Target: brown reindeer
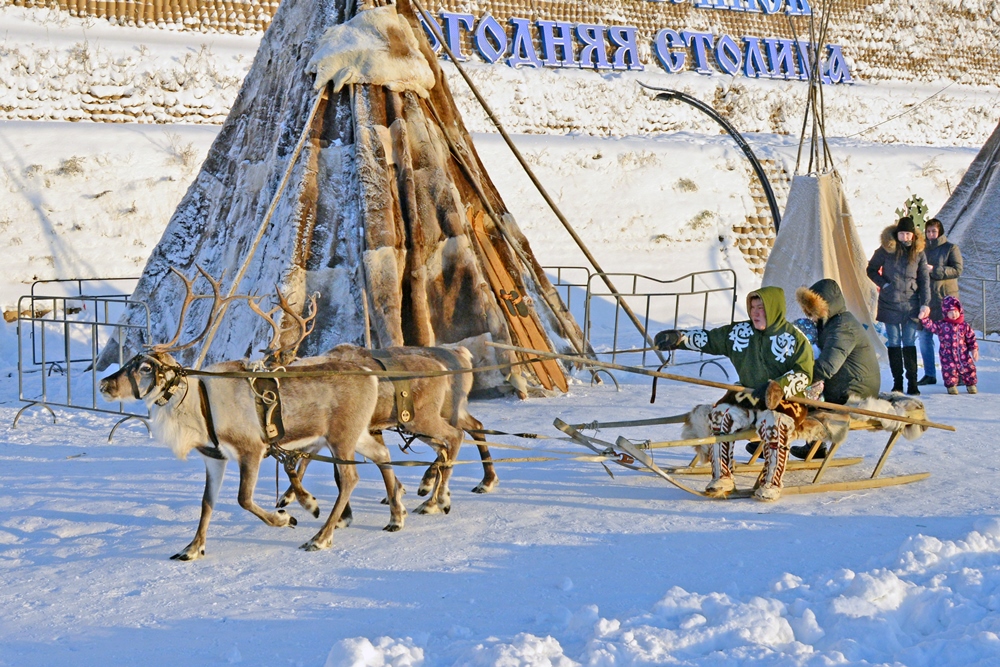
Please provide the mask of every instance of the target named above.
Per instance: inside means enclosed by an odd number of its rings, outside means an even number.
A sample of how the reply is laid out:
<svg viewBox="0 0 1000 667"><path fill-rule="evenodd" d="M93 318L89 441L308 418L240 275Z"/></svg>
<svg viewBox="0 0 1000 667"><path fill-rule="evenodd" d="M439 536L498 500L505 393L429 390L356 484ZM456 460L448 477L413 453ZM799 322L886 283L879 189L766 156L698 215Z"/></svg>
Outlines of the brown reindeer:
<svg viewBox="0 0 1000 667"><path fill-rule="evenodd" d="M260 465L270 450L257 415L254 391L247 379L209 376L197 381L169 354L190 346L203 337L208 328L192 342L177 346L185 313L193 298L190 282L174 269L185 283L187 291L176 335L168 344L154 346L130 359L120 370L100 381L100 392L109 401L143 401L149 407L151 433L183 460L194 449L203 455L206 466L206 481L200 521L193 542L171 558L191 561L204 555L207 530L228 460L234 459L239 466L240 476L238 504L271 526L295 526L296 520L284 511L267 512L252 500ZM365 370L357 364L331 359L305 359L289 366L288 370L305 369L318 375L309 377L288 377L281 380L280 390L284 436L278 444L285 450L327 448L336 459L354 460L355 450L378 464L389 463L388 449L367 432L378 398L378 382L373 376L344 374ZM334 528L341 517L359 477L354 465L343 465L337 501L320 531L301 547L309 551L330 548ZM392 514L386 530L393 531L403 528L405 514L391 467L380 465ZM244 362L231 361L214 364L205 370L210 373L244 371ZM202 274L212 283L216 298L209 321L218 316L221 302L217 284L199 267Z"/></svg>
<svg viewBox="0 0 1000 667"><path fill-rule="evenodd" d="M452 466L443 464L456 460L463 438L463 430L470 430L475 439L483 441L482 424L467 411L468 395L473 383L471 354L465 347L390 347L385 352L389 359L377 360L372 350L344 343L313 360L330 359L357 364L378 373L386 367L416 376L425 375L407 380L412 401L412 413L397 404L396 389L391 377L379 381L379 396L369 429L377 440L382 441L382 429L397 427L416 435L432 445L439 454L435 463L429 467L420 484L418 496L431 495L416 509L417 513L428 514L450 511L450 490L448 484ZM309 463L309 458L303 458L296 473L289 475L292 485L278 500L277 507L285 507L296 499L308 509L314 506L315 498L302 488L300 482ZM251 307L271 325L274 332L272 347L280 340L283 330L273 317L279 308L304 331L308 324L278 293L279 306L266 313L251 301ZM488 493L496 487L498 481L487 445L478 445L484 468L484 478L472 491L477 493ZM351 513L348 505L339 527L350 525Z"/></svg>

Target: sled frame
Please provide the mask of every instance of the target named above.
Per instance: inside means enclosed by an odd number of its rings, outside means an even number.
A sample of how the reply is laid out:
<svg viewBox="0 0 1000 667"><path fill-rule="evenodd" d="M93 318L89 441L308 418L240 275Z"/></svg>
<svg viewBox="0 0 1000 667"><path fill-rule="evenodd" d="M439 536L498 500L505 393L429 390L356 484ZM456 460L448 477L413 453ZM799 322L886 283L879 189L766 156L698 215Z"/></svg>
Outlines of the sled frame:
<svg viewBox="0 0 1000 667"><path fill-rule="evenodd" d="M709 465L696 465L697 455L688 466L663 468L657 465L650 455L652 449L694 446L739 441L760 442L755 429L746 429L736 433L705 437L667 441L637 443L620 436L613 443L584 434L579 429L617 428L682 423L687 415L683 414L668 417L638 420L570 425L557 418L553 424L576 442L602 454L618 454L619 460L614 461L633 470L646 470L688 493L707 498L719 498L702 492L675 478L674 475L692 476L712 474ZM820 444L816 441L804 461L789 461L786 471L817 470L810 484L783 486L782 495L798 495L838 491L849 491L903 485L929 478L930 472L884 477L880 476L889 455L902 434L899 430L891 432L870 477L851 481L820 483L821 479L829 468L852 466L862 463L863 457L834 458L841 443L833 443L824 459L813 458ZM764 465L757 463L760 451L759 447L747 463L737 463L732 471L736 474L758 474ZM868 421L851 419L849 431L873 431L884 430ZM722 498L751 497L753 489L739 489Z"/></svg>

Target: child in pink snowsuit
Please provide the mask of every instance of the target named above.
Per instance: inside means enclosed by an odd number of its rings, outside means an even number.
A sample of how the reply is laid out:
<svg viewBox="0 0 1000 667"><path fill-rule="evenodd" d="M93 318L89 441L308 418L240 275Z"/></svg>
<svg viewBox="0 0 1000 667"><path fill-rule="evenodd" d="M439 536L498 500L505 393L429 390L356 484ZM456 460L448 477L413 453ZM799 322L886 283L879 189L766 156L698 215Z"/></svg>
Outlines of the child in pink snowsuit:
<svg viewBox="0 0 1000 667"><path fill-rule="evenodd" d="M943 320L933 321L927 318L921 319L921 323L926 330L938 336L940 343L939 353L944 384L949 394L958 394L957 385L964 384L971 395L977 393L977 376L975 363L978 359L978 346L973 328L964 321L964 313L960 302L956 297L947 296L942 301Z"/></svg>

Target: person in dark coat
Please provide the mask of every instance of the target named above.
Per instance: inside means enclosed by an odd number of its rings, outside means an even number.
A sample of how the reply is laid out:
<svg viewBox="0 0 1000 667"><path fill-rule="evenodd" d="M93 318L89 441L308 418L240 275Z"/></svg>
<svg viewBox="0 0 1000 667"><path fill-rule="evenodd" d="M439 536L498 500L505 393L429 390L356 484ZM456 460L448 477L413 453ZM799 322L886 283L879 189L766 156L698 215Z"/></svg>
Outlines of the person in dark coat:
<svg viewBox="0 0 1000 667"><path fill-rule="evenodd" d="M862 323L847 310L845 300L839 284L834 279L821 279L808 288L802 287L797 290L796 297L803 312L816 326L816 342L821 352L814 362L813 381L824 381L823 397L825 401L842 405L852 400L878 396L881 381L879 364L876 352ZM805 459L812 448L811 444L790 447L791 455ZM814 454L814 458L826 458L826 448L822 443Z"/></svg>
<svg viewBox="0 0 1000 667"><path fill-rule="evenodd" d="M919 319L927 317L930 312L930 280L924 248L924 237L915 227L912 218L907 216L883 230L880 247L874 253L867 266L867 275L880 289L876 319L886 325L887 343L894 392L902 392L904 368L907 382L906 394L918 395L916 336L920 328Z"/></svg>
<svg viewBox="0 0 1000 667"><path fill-rule="evenodd" d="M963 260L958 246L948 241L944 234L943 225L938 219L934 218L927 221L925 228L926 245L925 250L930 280L930 320L937 322L943 320L942 301L946 296L959 297L958 279L963 272ZM919 347L924 369L924 376L918 381L918 385L934 385L937 381L935 354L934 335L930 329L922 328L918 334Z"/></svg>

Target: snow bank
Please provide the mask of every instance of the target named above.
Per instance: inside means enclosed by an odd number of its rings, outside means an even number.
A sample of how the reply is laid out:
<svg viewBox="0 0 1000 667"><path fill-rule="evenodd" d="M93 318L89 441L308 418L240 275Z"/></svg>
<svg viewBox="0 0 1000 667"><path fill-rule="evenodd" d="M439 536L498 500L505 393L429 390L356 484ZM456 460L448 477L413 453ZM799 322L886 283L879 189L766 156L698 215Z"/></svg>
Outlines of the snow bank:
<svg viewBox="0 0 1000 667"><path fill-rule="evenodd" d="M674 586L648 612L620 619L601 617L596 605L587 605L566 616L559 631L543 638L525 632L509 639L483 638L457 655L448 650L421 650L409 637L397 641L383 636L374 644L365 638L343 639L331 652L326 667L454 664L538 667L584 665L601 667L656 664L687 665L867 665L902 664L912 667L994 665L1000 648L1000 519L982 519L974 530L960 540L943 540L919 534L902 543L898 555L883 557L887 565L862 572L840 569L802 576L787 573L771 584L771 595L746 597L719 592L699 594Z"/></svg>

